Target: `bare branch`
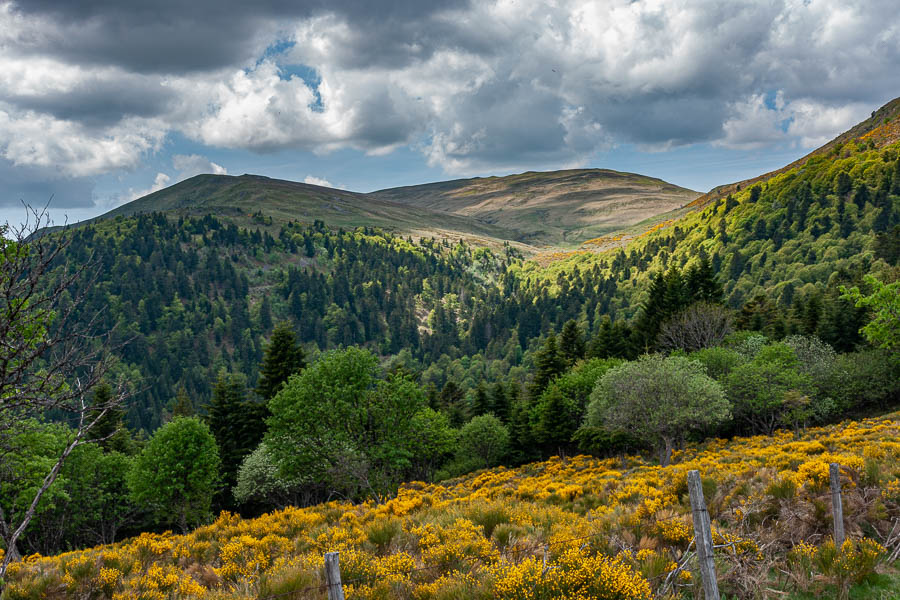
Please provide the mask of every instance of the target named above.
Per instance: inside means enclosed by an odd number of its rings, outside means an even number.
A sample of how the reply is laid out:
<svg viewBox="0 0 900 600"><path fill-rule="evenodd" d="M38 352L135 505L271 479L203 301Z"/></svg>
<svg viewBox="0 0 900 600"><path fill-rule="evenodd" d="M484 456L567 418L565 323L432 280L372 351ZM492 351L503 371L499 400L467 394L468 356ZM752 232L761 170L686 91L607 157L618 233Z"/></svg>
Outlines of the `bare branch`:
<svg viewBox="0 0 900 600"><path fill-rule="evenodd" d="M88 295L100 272L92 256L79 263L73 263L66 254L72 240L67 225L53 232L47 208L37 209L28 206L27 223L18 227L0 226L0 457L16 451L16 440L29 426L53 415L62 415L72 429L72 435L47 473L22 514L0 512L0 534L9 550L0 564L0 580L15 555L16 542L31 522L44 495L57 478L64 463L75 448L90 441L89 431L110 411L124 402L128 394L122 385L108 400L98 403L89 400L92 390L102 382L114 364L113 351L123 345L115 343L115 329L102 331L103 313L83 314ZM14 474L0 472L0 482Z"/></svg>

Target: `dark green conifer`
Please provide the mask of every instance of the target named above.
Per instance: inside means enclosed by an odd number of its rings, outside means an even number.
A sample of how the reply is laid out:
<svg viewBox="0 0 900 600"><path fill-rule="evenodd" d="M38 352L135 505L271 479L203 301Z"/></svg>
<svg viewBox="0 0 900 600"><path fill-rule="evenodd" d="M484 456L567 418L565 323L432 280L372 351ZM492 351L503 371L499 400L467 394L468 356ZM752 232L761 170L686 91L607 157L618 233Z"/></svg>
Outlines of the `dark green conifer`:
<svg viewBox="0 0 900 600"><path fill-rule="evenodd" d="M492 410L495 416L505 423L509 422L509 397L507 393L506 387L503 383L498 381L491 387L491 398L490 398Z"/></svg>
<svg viewBox="0 0 900 600"><path fill-rule="evenodd" d="M569 320L564 325L560 335L559 348L559 352L569 368L585 356L586 346L584 338L578 325L574 320Z"/></svg>
<svg viewBox="0 0 900 600"><path fill-rule="evenodd" d="M480 382L471 394L469 406L469 418L483 415L491 412L491 403L487 389L484 383Z"/></svg>
<svg viewBox="0 0 900 600"><path fill-rule="evenodd" d="M852 188L852 179L846 172L842 171L837 175L835 186L835 193L839 196L844 196L850 192Z"/></svg>
<svg viewBox="0 0 900 600"><path fill-rule="evenodd" d="M183 385L178 388L174 405L172 411L172 417L187 417L194 416L196 412L184 386Z"/></svg>
<svg viewBox="0 0 900 600"><path fill-rule="evenodd" d="M701 256L701 259L688 270L686 282L691 302L702 301L713 303L720 303L723 301L724 293L722 286L718 279L710 261L706 256Z"/></svg>
<svg viewBox="0 0 900 600"><path fill-rule="evenodd" d="M244 458L258 446L266 430L265 420L269 415L267 405L247 399L246 378L241 374L221 372L216 382L206 420L219 448L223 488L223 492L217 503L221 508L232 506L230 491L236 482L237 472Z"/></svg>
<svg viewBox="0 0 900 600"><path fill-rule="evenodd" d="M124 423L125 411L118 405L112 406L113 390L110 385L105 383L95 387L92 403L94 407L94 416L106 406L107 410L89 431L88 435L89 439L94 440L106 451L115 451L127 454L132 450L131 435Z"/></svg>
<svg viewBox="0 0 900 600"><path fill-rule="evenodd" d="M263 360L260 366L259 380L256 391L263 399L268 400L274 397L290 376L299 372L306 366L304 351L297 342L296 335L290 323L283 321L278 324L273 331L268 345L265 350Z"/></svg>
<svg viewBox="0 0 900 600"><path fill-rule="evenodd" d="M853 201L861 212L865 207L866 203L870 200L868 191L868 187L864 183L860 183L856 190L854 194Z"/></svg>
<svg viewBox="0 0 900 600"><path fill-rule="evenodd" d="M537 352L535 356L535 370L533 379L529 390L530 398L537 398L554 378L566 371L567 366L564 358L559 352L555 335L548 336L542 349Z"/></svg>
<svg viewBox="0 0 900 600"><path fill-rule="evenodd" d="M542 445L546 453L563 454L579 424L577 415L573 413L573 408L563 392L555 385L550 385L541 396L537 406L537 419L533 429L533 435L536 441Z"/></svg>
<svg viewBox="0 0 900 600"><path fill-rule="evenodd" d="M260 304L259 313L259 320L260 326L263 332L268 332L273 326L271 307L268 295L263 295L263 298Z"/></svg>

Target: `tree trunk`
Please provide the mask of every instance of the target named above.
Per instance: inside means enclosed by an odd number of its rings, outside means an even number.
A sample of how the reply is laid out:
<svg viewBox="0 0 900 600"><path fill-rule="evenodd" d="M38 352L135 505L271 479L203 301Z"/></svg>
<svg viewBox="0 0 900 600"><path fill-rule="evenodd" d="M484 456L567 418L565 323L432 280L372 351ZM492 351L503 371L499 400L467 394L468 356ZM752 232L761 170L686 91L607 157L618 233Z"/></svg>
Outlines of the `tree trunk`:
<svg viewBox="0 0 900 600"><path fill-rule="evenodd" d="M673 444L671 438L664 438L664 446L660 448L660 464L663 468L669 466L671 459L673 448Z"/></svg>

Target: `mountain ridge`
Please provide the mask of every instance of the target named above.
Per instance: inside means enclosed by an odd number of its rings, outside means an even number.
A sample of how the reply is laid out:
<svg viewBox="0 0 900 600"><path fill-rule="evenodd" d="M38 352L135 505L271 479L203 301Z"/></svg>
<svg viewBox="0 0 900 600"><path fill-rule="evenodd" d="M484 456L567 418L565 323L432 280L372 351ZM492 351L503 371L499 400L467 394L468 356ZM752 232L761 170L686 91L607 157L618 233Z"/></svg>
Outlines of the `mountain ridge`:
<svg viewBox="0 0 900 600"><path fill-rule="evenodd" d="M437 207L454 214L478 217L488 222L520 230L534 229L537 221L559 245L577 244L591 238L634 225L649 218L681 208L700 194L651 176L597 168L593 169L569 169L553 171L531 171L499 177L495 176L460 179L377 190L370 196L413 206L433 209Z"/></svg>
<svg viewBox="0 0 900 600"><path fill-rule="evenodd" d="M576 169L435 182L361 193L250 174L240 176L201 174L124 204L92 220L159 212L196 215L212 212L246 225L257 213L280 222L295 220L312 223L318 219L333 227L375 226L416 237L459 238L490 247L510 242L531 255L544 246L576 244L604 232L614 231L684 206L699 194L653 177L603 169Z"/></svg>

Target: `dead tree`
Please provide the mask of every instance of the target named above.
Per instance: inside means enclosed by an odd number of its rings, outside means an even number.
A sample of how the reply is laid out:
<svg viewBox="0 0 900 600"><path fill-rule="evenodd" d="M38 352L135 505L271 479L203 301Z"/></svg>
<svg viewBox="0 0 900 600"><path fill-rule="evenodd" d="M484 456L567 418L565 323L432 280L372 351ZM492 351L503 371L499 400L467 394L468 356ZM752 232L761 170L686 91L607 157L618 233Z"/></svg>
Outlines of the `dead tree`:
<svg viewBox="0 0 900 600"><path fill-rule="evenodd" d="M657 342L660 349L667 351L680 349L688 351L694 351L720 344L733 330L731 316L728 310L721 305L703 302L699 302L691 305L662 325Z"/></svg>
<svg viewBox="0 0 900 600"><path fill-rule="evenodd" d="M91 430L110 410L122 404L127 395L123 386L99 404L90 392L104 379L113 363L113 350L120 346L112 331L100 331L100 314L84 315L86 295L99 272L92 259L76 265L67 260L66 250L72 240L67 230L49 231L50 220L47 211L28 208L29 220L20 227L0 226L0 498L15 478L11 459L18 451L16 440L48 418L65 421L71 432L63 448L26 505L5 510L0 504L0 532L6 551L0 564L0 582L10 562L19 558L16 543L33 519L43 496L55 481L66 459L76 447L92 441Z"/></svg>

